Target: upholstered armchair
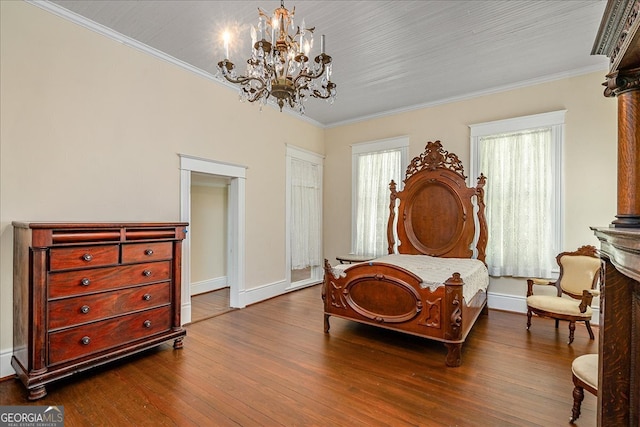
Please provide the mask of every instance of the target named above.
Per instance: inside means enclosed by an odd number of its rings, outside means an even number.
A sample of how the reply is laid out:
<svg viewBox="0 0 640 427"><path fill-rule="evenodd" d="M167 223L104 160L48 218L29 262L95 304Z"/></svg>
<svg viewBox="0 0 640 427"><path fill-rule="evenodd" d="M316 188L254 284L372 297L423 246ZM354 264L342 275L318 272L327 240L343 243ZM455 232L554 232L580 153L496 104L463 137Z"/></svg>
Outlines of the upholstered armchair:
<svg viewBox="0 0 640 427"><path fill-rule="evenodd" d="M601 262L594 246L589 245L580 247L576 252L564 252L557 255L556 260L560 268L559 278L555 282L542 279L527 279L527 331L531 326L532 314L555 319L555 325L557 329L561 319L569 322L569 345L573 342L576 322L581 321L585 323L589 336L593 340L594 336L590 323L592 315L591 305L593 297L600 295L596 287L599 282L601 269ZM548 286L555 286L557 295L534 295L535 285Z"/></svg>

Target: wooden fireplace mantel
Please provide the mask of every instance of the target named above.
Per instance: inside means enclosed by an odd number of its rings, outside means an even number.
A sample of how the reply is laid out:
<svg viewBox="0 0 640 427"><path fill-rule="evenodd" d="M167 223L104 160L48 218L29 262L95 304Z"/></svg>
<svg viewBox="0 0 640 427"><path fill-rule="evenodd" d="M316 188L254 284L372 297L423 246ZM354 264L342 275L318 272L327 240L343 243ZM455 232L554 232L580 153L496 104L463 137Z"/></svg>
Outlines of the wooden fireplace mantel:
<svg viewBox="0 0 640 427"><path fill-rule="evenodd" d="M610 69L606 77L604 96L618 98L618 156L617 211L616 219L607 227L592 227L601 244L601 256L605 264L604 277L601 286L599 347L599 368L597 415L598 426L640 426L640 29L640 0L608 0L592 53L604 55L610 58Z"/></svg>

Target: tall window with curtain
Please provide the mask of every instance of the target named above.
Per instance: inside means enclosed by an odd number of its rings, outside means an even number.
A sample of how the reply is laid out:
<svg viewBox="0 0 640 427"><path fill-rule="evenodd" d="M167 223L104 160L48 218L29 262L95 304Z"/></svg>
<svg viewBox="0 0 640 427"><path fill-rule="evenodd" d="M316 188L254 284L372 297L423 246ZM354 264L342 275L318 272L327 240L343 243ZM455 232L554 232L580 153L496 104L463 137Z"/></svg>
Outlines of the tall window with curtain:
<svg viewBox="0 0 640 427"><path fill-rule="evenodd" d="M353 210L352 233L352 253L359 255L374 256L380 256L387 253L387 223L389 216L389 207L390 195L389 184L392 179L401 186L403 175L407 162L408 137L359 144L352 146L353 165Z"/></svg>
<svg viewBox="0 0 640 427"><path fill-rule="evenodd" d="M472 126L472 162L475 166L474 177L481 172L488 176L485 191L486 212L489 234L487 250L487 262L490 276L540 277L553 277L556 268L555 257L560 250L562 237L562 131L564 120L564 111L558 112Z"/></svg>

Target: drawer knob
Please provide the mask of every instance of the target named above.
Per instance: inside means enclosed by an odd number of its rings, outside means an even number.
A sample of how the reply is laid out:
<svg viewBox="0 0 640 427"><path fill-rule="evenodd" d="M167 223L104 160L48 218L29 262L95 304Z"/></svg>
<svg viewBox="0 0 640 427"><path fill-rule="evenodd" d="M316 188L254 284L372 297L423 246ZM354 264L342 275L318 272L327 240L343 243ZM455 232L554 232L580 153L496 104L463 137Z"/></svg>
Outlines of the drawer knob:
<svg viewBox="0 0 640 427"><path fill-rule="evenodd" d="M143 296L143 300L148 301L151 299L151 295L149 294L144 294Z"/></svg>
<svg viewBox="0 0 640 427"><path fill-rule="evenodd" d="M90 337L86 336L85 336L81 339L81 343L84 345L88 345L89 344L91 340Z"/></svg>
<svg viewBox="0 0 640 427"><path fill-rule="evenodd" d="M146 320L143 322L143 326L146 328L150 328L151 326L151 322L150 320Z"/></svg>
<svg viewBox="0 0 640 427"><path fill-rule="evenodd" d="M143 272L143 275L147 277L151 276L152 273L151 270L146 270L146 268Z"/></svg>
<svg viewBox="0 0 640 427"><path fill-rule="evenodd" d="M82 258L84 261L89 262L93 259L93 256L91 254L87 253L83 255Z"/></svg>
<svg viewBox="0 0 640 427"><path fill-rule="evenodd" d="M153 255L154 251L151 249L146 249L144 253L145 253L145 255L149 256Z"/></svg>
<svg viewBox="0 0 640 427"><path fill-rule="evenodd" d="M82 278L84 279L81 279L81 284L84 286L89 286L90 282L90 279L86 278Z"/></svg>
<svg viewBox="0 0 640 427"><path fill-rule="evenodd" d="M83 314L86 314L90 311L90 307L87 305L83 305L80 310Z"/></svg>

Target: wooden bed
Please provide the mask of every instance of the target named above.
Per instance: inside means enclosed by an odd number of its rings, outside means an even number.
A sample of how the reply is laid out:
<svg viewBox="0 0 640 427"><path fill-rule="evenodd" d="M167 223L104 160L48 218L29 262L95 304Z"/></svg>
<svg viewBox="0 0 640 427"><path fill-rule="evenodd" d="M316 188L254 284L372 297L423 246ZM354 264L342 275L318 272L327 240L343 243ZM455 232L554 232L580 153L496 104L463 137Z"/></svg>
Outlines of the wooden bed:
<svg viewBox="0 0 640 427"><path fill-rule="evenodd" d="M324 331L329 332L329 316L335 316L443 342L448 349L445 362L447 366L460 366L462 345L480 313L486 313L488 274L484 264L487 239L487 229L484 211L484 186L487 179L482 175L478 178L476 187L467 187L462 164L456 155L445 151L439 141L427 143L424 153L413 159L407 169L403 191L397 191L395 181L390 183L390 212L387 231L389 256L355 264L332 266L326 259L322 297L324 304ZM466 274L475 276L468 282L480 280L487 283L476 291L465 287ZM435 281L425 279L425 272L445 278ZM456 265L448 265L456 262L464 263L462 275ZM420 272L412 268L418 263Z"/></svg>

